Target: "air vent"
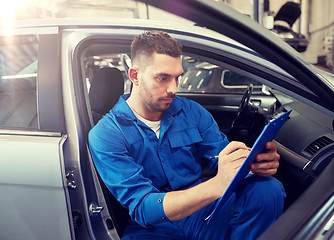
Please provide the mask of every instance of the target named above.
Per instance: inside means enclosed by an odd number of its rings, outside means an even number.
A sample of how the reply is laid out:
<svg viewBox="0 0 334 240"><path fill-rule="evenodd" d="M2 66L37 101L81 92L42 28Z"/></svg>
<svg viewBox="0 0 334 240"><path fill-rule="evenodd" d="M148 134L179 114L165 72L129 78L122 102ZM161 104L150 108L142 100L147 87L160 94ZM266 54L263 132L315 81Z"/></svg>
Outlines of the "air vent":
<svg viewBox="0 0 334 240"><path fill-rule="evenodd" d="M313 156L313 155L324 147L334 142L333 140L325 136L322 136L313 142L308 146L306 147L305 151Z"/></svg>

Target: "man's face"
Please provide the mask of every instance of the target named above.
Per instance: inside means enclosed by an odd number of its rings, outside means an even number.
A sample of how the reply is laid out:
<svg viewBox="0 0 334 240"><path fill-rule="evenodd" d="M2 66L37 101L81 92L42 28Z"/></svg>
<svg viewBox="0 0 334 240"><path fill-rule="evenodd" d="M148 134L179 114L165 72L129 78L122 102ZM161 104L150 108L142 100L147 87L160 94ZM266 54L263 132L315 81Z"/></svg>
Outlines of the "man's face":
<svg viewBox="0 0 334 240"><path fill-rule="evenodd" d="M154 53L152 57L144 62L141 66L145 65L139 69L138 79L139 81L139 94L144 103L146 110L152 112L162 112L168 109L173 101L177 92L178 80L183 72L181 61L179 57L175 58L167 55Z"/></svg>

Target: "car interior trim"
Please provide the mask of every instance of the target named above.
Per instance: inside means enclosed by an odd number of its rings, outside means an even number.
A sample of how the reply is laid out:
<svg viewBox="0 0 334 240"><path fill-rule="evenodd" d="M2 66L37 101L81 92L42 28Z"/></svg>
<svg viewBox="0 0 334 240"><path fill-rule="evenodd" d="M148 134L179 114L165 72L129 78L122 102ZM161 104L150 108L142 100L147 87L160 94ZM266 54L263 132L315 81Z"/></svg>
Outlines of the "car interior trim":
<svg viewBox="0 0 334 240"><path fill-rule="evenodd" d="M333 173L334 169L334 158L324 170L322 174L318 178L298 199L294 202L293 207L288 208L282 216L277 220L275 224L270 227L270 231L266 231L265 233L260 236L259 240L265 240L269 239L273 240L294 239L301 231L299 230L308 227L313 227L308 224L313 217L313 214L323 207L323 203L325 202L333 196L334 187L333 184L328 184L334 182L334 177ZM305 211L305 206L307 206L308 211ZM297 224L291 224L291 222L295 222ZM309 238L303 238L306 239L311 239Z"/></svg>
<svg viewBox="0 0 334 240"><path fill-rule="evenodd" d="M312 170L314 164L312 161L308 160L295 152L292 151L277 141L275 139L274 142L276 144L278 151L282 158L290 164L298 169L300 169L302 170L310 176L314 177L314 174Z"/></svg>
<svg viewBox="0 0 334 240"><path fill-rule="evenodd" d="M334 193L326 203L317 213L306 225L302 231L298 233L294 239L296 240L313 239L317 239L326 237L326 233L325 226L323 226L323 222L324 223L326 219L330 218L331 214L333 214L334 206Z"/></svg>

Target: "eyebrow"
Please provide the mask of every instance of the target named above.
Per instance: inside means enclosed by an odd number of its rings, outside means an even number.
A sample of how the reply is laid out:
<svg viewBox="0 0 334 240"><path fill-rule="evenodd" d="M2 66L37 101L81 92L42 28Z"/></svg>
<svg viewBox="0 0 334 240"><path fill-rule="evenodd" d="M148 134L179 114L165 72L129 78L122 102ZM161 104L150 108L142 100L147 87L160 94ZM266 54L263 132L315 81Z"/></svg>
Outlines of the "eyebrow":
<svg viewBox="0 0 334 240"><path fill-rule="evenodd" d="M164 73L157 73L156 76L172 76L170 74Z"/></svg>
<svg viewBox="0 0 334 240"><path fill-rule="evenodd" d="M169 77L172 75L165 73L161 72L163 73L158 73L154 75L157 76ZM177 77L179 77L183 75L184 73L183 71L182 73L176 76Z"/></svg>

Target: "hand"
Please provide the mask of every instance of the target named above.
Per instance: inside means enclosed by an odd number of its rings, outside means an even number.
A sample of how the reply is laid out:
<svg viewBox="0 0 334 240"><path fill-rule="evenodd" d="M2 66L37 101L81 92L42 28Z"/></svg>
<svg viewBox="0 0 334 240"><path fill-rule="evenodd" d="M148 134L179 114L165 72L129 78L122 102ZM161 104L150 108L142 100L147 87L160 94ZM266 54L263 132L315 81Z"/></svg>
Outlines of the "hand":
<svg viewBox="0 0 334 240"><path fill-rule="evenodd" d="M224 193L239 169L250 152L250 149L244 143L238 142L231 142L219 153L218 168L218 172L216 176L191 188L185 190L171 191L166 193L163 203L163 208L166 215L169 220L174 221L187 217L221 197Z"/></svg>
<svg viewBox="0 0 334 240"><path fill-rule="evenodd" d="M235 142L231 142L219 153L218 168L218 172L215 178L217 179L219 184L217 186L221 187L221 194L223 194L230 183L249 154L250 152L250 148L245 145L245 144L241 142L237 142L233 141Z"/></svg>
<svg viewBox="0 0 334 240"><path fill-rule="evenodd" d="M259 154L256 158L256 162L254 162L251 166L251 171L255 174L261 176L270 176L275 174L276 173L279 166L279 162L280 156L277 152L277 150L276 145L272 142L268 142L266 145L267 152Z"/></svg>

